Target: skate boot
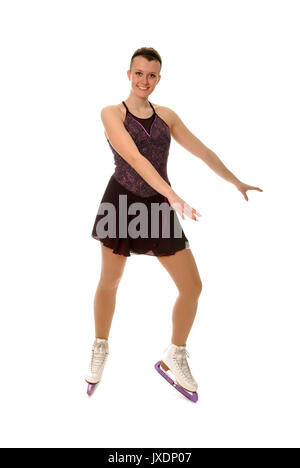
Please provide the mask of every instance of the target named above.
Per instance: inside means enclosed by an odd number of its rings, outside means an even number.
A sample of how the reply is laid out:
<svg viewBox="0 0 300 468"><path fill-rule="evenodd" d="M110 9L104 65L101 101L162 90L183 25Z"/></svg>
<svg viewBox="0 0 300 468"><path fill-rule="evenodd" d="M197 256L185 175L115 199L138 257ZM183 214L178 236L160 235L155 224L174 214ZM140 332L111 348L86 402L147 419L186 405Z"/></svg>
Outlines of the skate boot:
<svg viewBox="0 0 300 468"><path fill-rule="evenodd" d="M179 346L172 344L170 344L162 360L157 362L155 365L155 369L177 390L187 398L196 403L198 399L197 388L198 390L198 385L191 373L187 360L187 356L190 357L186 349L186 346ZM168 373L168 371L172 375L172 379Z"/></svg>
<svg viewBox="0 0 300 468"><path fill-rule="evenodd" d="M89 375L87 375L85 379L88 384L87 393L90 397L99 381L100 382L106 362L109 352L109 347L107 339L102 339L96 338L93 345L91 359L90 364Z"/></svg>

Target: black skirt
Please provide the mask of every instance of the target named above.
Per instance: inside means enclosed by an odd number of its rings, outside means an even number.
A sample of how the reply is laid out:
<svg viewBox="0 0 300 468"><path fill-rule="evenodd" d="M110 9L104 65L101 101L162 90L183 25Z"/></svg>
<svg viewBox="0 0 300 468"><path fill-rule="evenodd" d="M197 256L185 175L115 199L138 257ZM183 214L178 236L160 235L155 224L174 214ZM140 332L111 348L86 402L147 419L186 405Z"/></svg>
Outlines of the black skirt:
<svg viewBox="0 0 300 468"><path fill-rule="evenodd" d="M112 174L99 206L98 212L96 216L91 236L95 239L100 241L106 246L112 249L113 253L128 257L132 254L142 254L154 256L160 256L173 255L178 251L184 249L189 248L189 243L179 222L178 216L176 212L171 206L167 198L158 193L156 195L148 197L141 197L128 190L117 181ZM137 219L138 214L129 214L128 209L132 203L142 203L146 210L142 212L147 213L146 234L136 236L136 234L132 235L132 230L128 228L135 218L136 230L140 229ZM158 205L165 204L166 212L160 211L158 215L153 216L154 210L151 214L154 204ZM114 211L114 216L109 218L108 223L108 211L105 207L105 203L111 204L110 207L115 207L110 211L111 215ZM126 195L121 202L120 195ZM122 225L121 232L118 228ZM163 214L168 211L169 215ZM116 221L111 222L112 218Z"/></svg>

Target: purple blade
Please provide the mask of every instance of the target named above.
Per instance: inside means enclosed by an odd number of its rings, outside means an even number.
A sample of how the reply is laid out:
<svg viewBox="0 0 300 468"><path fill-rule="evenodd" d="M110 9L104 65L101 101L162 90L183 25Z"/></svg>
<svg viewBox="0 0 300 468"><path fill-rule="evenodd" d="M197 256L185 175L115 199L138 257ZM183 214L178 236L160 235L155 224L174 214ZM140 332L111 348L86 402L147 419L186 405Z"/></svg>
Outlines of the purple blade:
<svg viewBox="0 0 300 468"><path fill-rule="evenodd" d="M191 393L187 391L178 385L176 385L175 388L182 394L187 398L193 402L197 402L198 400L198 396L197 392L191 392Z"/></svg>
<svg viewBox="0 0 300 468"><path fill-rule="evenodd" d="M193 392L191 393L184 389L179 385L174 382L161 368L160 365L161 361L158 361L154 366L158 373L170 383L174 388L191 401L193 402L197 402L198 400L198 396L197 392Z"/></svg>
<svg viewBox="0 0 300 468"><path fill-rule="evenodd" d="M161 375L173 386L174 385L174 381L161 369L160 364L161 361L159 361L155 364L155 368L160 374Z"/></svg>
<svg viewBox="0 0 300 468"><path fill-rule="evenodd" d="M94 390L96 385L94 384L88 384L87 392L88 396L91 396Z"/></svg>

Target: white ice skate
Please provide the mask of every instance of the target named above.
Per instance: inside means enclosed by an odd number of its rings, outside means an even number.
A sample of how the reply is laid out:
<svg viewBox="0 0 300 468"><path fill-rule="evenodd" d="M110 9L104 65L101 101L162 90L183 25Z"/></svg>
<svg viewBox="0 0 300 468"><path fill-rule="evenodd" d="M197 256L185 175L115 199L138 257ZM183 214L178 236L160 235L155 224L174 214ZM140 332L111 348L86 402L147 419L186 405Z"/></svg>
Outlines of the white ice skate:
<svg viewBox="0 0 300 468"><path fill-rule="evenodd" d="M107 339L102 339L96 338L93 345L89 373L85 379L88 384L87 394L90 396L93 392L97 384L100 382L106 362L109 352L109 347Z"/></svg>
<svg viewBox="0 0 300 468"><path fill-rule="evenodd" d="M188 351L186 350L186 346L178 346L174 344L170 344L162 360L157 362L155 365L155 369L173 386L188 399L194 402L198 401L198 395L197 393L198 385L191 373L187 360L187 356L190 357Z"/></svg>

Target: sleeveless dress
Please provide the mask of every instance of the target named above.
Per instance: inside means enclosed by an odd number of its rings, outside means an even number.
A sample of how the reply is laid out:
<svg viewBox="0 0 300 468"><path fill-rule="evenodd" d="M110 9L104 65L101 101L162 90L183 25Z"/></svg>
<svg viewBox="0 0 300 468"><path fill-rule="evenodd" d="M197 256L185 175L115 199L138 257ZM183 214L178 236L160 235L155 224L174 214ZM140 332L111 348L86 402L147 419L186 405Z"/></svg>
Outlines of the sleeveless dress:
<svg viewBox="0 0 300 468"><path fill-rule="evenodd" d="M179 221L177 213L171 206L167 198L158 192L141 177L111 145L108 139L106 138L114 156L115 170L109 181L103 194L95 220L91 236L95 239L100 241L106 246L112 249L113 253L128 257L132 254L142 254L154 256L174 255L178 251L190 247L187 239ZM142 119L135 116L130 112L124 101L122 101L126 109L126 117L124 121L124 125L134 141L140 153L147 158L164 180L171 186L167 173L167 163L171 138L169 127L156 113L153 105L149 102L154 112L150 118ZM130 225L138 215L136 211L132 214L129 209L130 205L142 203L147 211L140 211L143 215L143 223L146 219L146 234L136 236L131 234ZM108 222L108 213L114 211L114 229L104 233L104 224L107 228L112 218ZM155 216L151 215L151 210L154 205L164 208ZM140 227L142 223L135 225L136 229ZM113 210L107 209L108 203Z"/></svg>

